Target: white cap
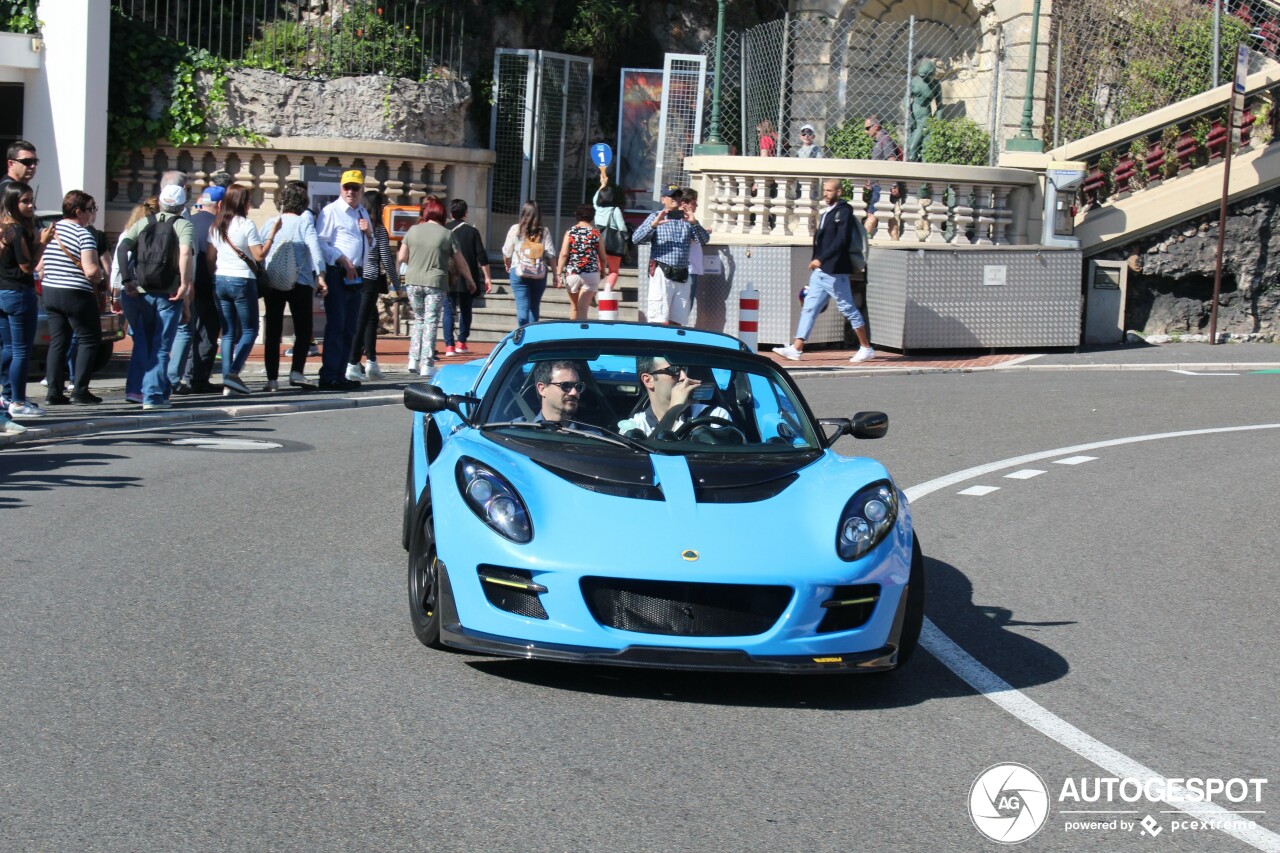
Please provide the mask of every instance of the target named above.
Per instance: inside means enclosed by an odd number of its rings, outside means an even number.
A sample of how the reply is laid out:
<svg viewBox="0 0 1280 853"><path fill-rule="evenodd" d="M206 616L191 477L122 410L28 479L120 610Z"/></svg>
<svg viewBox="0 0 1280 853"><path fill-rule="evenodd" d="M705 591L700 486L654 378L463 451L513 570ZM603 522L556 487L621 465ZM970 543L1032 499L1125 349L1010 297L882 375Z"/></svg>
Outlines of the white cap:
<svg viewBox="0 0 1280 853"><path fill-rule="evenodd" d="M187 198L187 194L185 190L182 186L171 185L162 188L159 198L159 202L162 208L180 208L185 205Z"/></svg>

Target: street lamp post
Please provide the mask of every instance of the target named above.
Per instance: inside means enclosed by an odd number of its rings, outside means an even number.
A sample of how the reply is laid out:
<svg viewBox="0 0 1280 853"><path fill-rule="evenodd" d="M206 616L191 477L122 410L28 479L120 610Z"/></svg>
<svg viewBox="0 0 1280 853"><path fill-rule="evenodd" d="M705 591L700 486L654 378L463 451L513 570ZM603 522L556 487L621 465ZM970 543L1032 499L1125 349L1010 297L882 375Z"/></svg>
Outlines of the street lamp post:
<svg viewBox="0 0 1280 853"><path fill-rule="evenodd" d="M1040 18L1041 0L1034 0L1032 18L1032 25L1026 87L1021 124L1018 134L1007 141L1005 150L1023 152L1044 152L1043 141L1035 138L1032 130L1033 116L1034 89L1037 61L1038 35Z"/></svg>
<svg viewBox="0 0 1280 853"><path fill-rule="evenodd" d="M698 155L728 155L728 146L720 137L721 88L723 65L724 21L726 0L717 0L717 27L711 113L706 143L695 144L693 154Z"/></svg>

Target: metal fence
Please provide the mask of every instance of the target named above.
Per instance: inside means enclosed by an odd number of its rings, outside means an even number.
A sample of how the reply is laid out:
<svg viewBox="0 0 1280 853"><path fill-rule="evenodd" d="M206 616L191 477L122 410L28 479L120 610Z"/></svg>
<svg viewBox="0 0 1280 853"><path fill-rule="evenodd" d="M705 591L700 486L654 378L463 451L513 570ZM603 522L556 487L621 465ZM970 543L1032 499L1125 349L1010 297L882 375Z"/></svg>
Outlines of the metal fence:
<svg viewBox="0 0 1280 853"><path fill-rule="evenodd" d="M1064 144L1231 81L1237 45L1245 44L1255 52L1251 72L1276 59L1280 46L1280 4L1274 0L1055 0L1048 49L1052 51L1045 138L1049 145Z"/></svg>
<svg viewBox="0 0 1280 853"><path fill-rule="evenodd" d="M597 174L590 166L588 155L592 61L588 58L527 49L497 49L494 59L493 105L491 115L490 146L497 155L491 174L488 245L496 251L510 226L517 221L524 201L534 198L539 204L543 224L557 236L573 224L575 207L587 197L587 182Z"/></svg>
<svg viewBox="0 0 1280 853"><path fill-rule="evenodd" d="M997 102L1002 73L1000 32L985 32L970 4L943 4L927 20L901 14L897 3L874 14L863 13L844 19L808 19L789 16L725 36L721 120L721 137L742 154L759 154L761 135L777 133L779 154L790 154L799 143L800 126L813 124L828 157L869 157L871 141L862 128L866 116L876 115L904 149L909 151L912 80L923 63L931 63L941 108L934 99L928 111L938 118L963 126L968 134L984 146L978 166L988 163L994 140L1004 137ZM714 44L706 48L710 72L714 75ZM920 150L915 159L930 160L930 152Z"/></svg>
<svg viewBox="0 0 1280 853"><path fill-rule="evenodd" d="M326 78L379 74L421 80L439 76L462 77L463 40L466 30L463 4L434 0L314 0L310 2L282 2L278 0L115 0L114 5L127 17L153 27L161 34L229 61L293 76Z"/></svg>

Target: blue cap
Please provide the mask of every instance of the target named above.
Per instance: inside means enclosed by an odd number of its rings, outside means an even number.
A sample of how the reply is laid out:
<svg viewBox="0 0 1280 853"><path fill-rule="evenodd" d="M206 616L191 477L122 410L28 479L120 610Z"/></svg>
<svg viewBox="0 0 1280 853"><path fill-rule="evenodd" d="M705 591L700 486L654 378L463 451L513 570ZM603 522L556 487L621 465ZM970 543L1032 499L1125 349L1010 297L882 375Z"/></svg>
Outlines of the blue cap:
<svg viewBox="0 0 1280 853"><path fill-rule="evenodd" d="M205 189L199 198L197 204L202 205L214 204L223 200L226 191L224 187L218 186L210 186Z"/></svg>

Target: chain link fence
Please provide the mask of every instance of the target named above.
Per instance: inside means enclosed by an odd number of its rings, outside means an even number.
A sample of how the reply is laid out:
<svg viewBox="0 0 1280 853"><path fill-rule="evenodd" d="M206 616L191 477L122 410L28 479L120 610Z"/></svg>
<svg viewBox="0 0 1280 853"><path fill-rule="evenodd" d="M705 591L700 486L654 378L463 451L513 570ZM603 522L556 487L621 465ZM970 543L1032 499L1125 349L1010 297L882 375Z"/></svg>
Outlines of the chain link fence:
<svg viewBox="0 0 1280 853"><path fill-rule="evenodd" d="M276 0L115 0L114 4L126 17L153 27L158 33L231 62L294 76L327 78L361 75L383 75L422 80L438 76L461 76L466 21L461 5L440 0L313 0L309 2L280 2Z"/></svg>
<svg viewBox="0 0 1280 853"><path fill-rule="evenodd" d="M1271 0L1055 0L1048 50L1052 53L1045 141L1056 147L1232 81L1237 46L1243 44L1253 49L1251 73L1276 60L1280 46L1280 4Z"/></svg>

